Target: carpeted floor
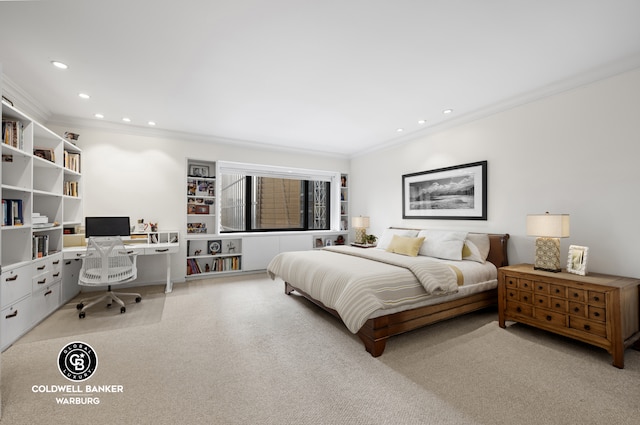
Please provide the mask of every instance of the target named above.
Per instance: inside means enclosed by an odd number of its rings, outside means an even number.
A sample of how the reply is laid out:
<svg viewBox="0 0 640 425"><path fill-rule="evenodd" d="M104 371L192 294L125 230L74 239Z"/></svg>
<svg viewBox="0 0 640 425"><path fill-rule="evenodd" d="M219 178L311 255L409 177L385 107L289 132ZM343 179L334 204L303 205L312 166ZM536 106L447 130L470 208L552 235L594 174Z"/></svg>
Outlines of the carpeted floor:
<svg viewBox="0 0 640 425"><path fill-rule="evenodd" d="M121 423L152 424L510 424L636 424L640 413L640 351L626 350L624 371L613 367L605 351L520 325L498 328L496 311L477 312L390 339L384 354L375 360L365 352L361 342L337 320L300 297L283 295L283 283L256 275L180 284L165 299L161 320L83 334L29 340L29 335L2 354L2 425L30 423L100 424ZM98 405L58 405L55 394L33 391L33 387L70 384L57 369L57 356L63 345L78 339L92 345L100 359L96 373L85 383L93 386L122 385L122 393L95 393ZM130 311L116 317L125 322ZM56 314L46 321L57 322Z"/></svg>

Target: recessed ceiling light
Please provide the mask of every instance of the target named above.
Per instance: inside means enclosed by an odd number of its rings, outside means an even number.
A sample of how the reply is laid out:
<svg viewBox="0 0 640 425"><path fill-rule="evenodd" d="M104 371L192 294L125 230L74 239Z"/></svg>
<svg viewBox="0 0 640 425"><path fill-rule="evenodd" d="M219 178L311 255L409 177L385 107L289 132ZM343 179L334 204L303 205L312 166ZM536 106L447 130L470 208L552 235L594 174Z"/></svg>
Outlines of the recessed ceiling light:
<svg viewBox="0 0 640 425"><path fill-rule="evenodd" d="M148 124L150 126L154 126L157 124L153 121L149 121Z"/></svg>
<svg viewBox="0 0 640 425"><path fill-rule="evenodd" d="M78 96L83 99L90 99L90 96L88 94L84 93L79 93L79 95Z"/></svg>
<svg viewBox="0 0 640 425"><path fill-rule="evenodd" d="M453 112L453 110L451 109L447 109L443 110L444 115L445 114L449 114Z"/></svg>
<svg viewBox="0 0 640 425"><path fill-rule="evenodd" d="M405 130L402 128L397 128L396 131L398 132L402 132Z"/></svg>
<svg viewBox="0 0 640 425"><path fill-rule="evenodd" d="M426 120L422 119L418 121L418 124L422 125L426 123Z"/></svg>
<svg viewBox="0 0 640 425"><path fill-rule="evenodd" d="M61 62L57 61L51 61L51 64L56 67L60 69L67 69L68 67L67 65Z"/></svg>
<svg viewBox="0 0 640 425"><path fill-rule="evenodd" d="M122 120L122 121L127 122L131 122L131 119L127 117L123 117Z"/></svg>
<svg viewBox="0 0 640 425"><path fill-rule="evenodd" d="M94 116L95 118L99 118L100 119L104 118L104 115L100 113L96 113Z"/></svg>

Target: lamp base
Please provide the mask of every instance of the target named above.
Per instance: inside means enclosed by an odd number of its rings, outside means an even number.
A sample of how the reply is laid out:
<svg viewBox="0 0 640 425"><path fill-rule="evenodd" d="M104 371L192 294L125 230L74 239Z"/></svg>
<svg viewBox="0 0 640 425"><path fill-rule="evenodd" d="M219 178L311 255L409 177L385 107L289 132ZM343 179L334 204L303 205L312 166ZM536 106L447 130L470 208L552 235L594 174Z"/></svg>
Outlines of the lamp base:
<svg viewBox="0 0 640 425"><path fill-rule="evenodd" d="M355 231L355 242L358 243L363 244L367 241L365 239L366 237L366 229L364 228L356 228Z"/></svg>
<svg viewBox="0 0 640 425"><path fill-rule="evenodd" d="M560 242L558 238L538 237L536 240L536 249L534 270L540 270L557 273L561 271L560 260Z"/></svg>

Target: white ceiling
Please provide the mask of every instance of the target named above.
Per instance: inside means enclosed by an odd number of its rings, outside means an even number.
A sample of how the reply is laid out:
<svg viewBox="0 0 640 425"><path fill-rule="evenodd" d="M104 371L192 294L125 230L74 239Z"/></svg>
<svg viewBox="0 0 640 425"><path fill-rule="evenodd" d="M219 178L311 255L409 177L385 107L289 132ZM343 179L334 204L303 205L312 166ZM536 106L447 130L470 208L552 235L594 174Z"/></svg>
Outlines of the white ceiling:
<svg viewBox="0 0 640 425"><path fill-rule="evenodd" d="M35 98L48 120L70 123L92 120L95 112L104 113L104 122L121 122L123 115L131 118L130 126L145 126L150 119L157 122L156 129L184 132L215 138L348 155L396 142L496 109L640 65L640 0L215 0L52 0L48 1L0 1L0 59L6 79ZM64 61L70 68L63 72L50 65L51 60ZM91 95L90 101L78 98L80 91ZM448 108L455 110L449 115L441 113Z"/></svg>

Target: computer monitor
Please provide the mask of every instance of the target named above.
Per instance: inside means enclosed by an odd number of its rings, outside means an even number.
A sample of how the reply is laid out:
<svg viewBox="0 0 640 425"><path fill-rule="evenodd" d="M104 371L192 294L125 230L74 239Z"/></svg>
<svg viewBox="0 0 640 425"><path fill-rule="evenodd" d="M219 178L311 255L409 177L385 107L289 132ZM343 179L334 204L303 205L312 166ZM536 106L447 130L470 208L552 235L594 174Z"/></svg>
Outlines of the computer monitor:
<svg viewBox="0 0 640 425"><path fill-rule="evenodd" d="M130 221L129 217L85 217L85 235L87 238L97 236L121 236L126 237L130 236Z"/></svg>

